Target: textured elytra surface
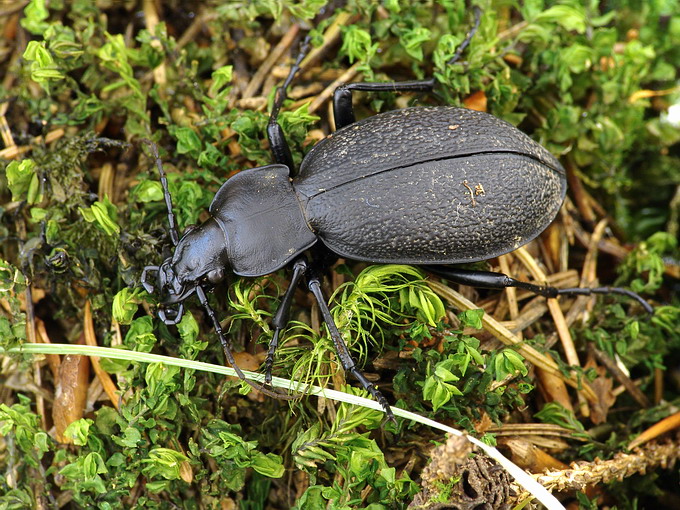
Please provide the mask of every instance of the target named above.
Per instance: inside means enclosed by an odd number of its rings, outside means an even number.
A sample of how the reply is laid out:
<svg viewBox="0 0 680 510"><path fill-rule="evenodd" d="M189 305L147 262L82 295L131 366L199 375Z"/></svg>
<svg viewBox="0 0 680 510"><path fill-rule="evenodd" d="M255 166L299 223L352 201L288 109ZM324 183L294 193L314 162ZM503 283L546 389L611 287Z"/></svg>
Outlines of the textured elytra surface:
<svg viewBox="0 0 680 510"><path fill-rule="evenodd" d="M335 252L349 258L386 263L432 263L451 264L484 260L513 250L533 239L548 226L559 210L564 194L564 183L560 176L532 158L515 154L483 154L429 162L384 172L350 182L314 196L305 204L309 223L325 244Z"/></svg>
<svg viewBox="0 0 680 510"><path fill-rule="evenodd" d="M304 205L309 224L329 248L345 257L375 262L424 264L429 263L453 264L487 259L513 250L535 238L555 217L566 192L564 169L550 153L511 125L488 114L450 107L399 109L369 118L341 130L315 147L305 159L293 185Z"/></svg>
<svg viewBox="0 0 680 510"><path fill-rule="evenodd" d="M338 131L316 145L304 159L294 185L297 191L307 196L341 185L353 180L396 168L409 166L431 160L451 158L490 152L513 152L534 158L558 173L565 174L559 163L547 150L510 124L486 113L456 107L417 107L391 111L364 119Z"/></svg>

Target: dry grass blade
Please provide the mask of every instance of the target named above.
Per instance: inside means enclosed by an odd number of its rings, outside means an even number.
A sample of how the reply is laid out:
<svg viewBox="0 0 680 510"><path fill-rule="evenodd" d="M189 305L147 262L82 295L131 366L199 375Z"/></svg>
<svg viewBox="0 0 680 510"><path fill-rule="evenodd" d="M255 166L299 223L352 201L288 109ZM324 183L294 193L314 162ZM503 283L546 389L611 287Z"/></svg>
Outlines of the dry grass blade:
<svg viewBox="0 0 680 510"><path fill-rule="evenodd" d="M118 389L111 378L109 374L102 369L98 357L92 356L91 360L94 370L111 402L118 411L119 407L119 402L120 398ZM84 330L85 344L92 346L98 346L95 334L90 302L86 301L85 306L83 324Z"/></svg>
<svg viewBox="0 0 680 510"><path fill-rule="evenodd" d="M680 412L679 412L667 417L644 431L635 439L629 444L628 449L633 449L667 432L680 428Z"/></svg>

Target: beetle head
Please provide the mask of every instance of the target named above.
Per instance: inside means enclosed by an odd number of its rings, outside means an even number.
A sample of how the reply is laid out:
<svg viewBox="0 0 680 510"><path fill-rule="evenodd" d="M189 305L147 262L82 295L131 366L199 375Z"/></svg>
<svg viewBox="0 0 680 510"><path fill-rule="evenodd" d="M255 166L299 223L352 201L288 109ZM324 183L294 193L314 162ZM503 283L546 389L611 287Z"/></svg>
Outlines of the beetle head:
<svg viewBox="0 0 680 510"><path fill-rule="evenodd" d="M225 235L215 220L211 218L199 226L187 230L179 241L172 257L166 259L159 267L153 266L146 267L142 275L142 284L148 292L152 293L157 289L161 305L168 310L174 305L180 304L194 293L197 286L201 286L205 289L209 289L223 280L228 266L227 243ZM152 271L157 271L156 288L146 281L146 274ZM176 317L177 313L173 319L178 321L182 316Z"/></svg>

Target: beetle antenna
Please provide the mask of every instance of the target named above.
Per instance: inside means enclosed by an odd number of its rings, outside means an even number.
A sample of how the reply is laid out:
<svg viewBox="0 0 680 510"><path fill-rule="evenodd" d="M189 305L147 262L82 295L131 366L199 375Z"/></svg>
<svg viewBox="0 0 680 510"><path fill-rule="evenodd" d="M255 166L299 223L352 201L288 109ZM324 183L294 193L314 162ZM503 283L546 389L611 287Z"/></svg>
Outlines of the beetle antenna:
<svg viewBox="0 0 680 510"><path fill-rule="evenodd" d="M481 18L481 10L478 6L474 6L473 8L475 19L474 26L470 30L467 35L465 39L457 49L454 55L447 63L447 65L451 65L458 61L462 54L469 44L472 38L478 29L480 24Z"/></svg>
<svg viewBox="0 0 680 510"><path fill-rule="evenodd" d="M153 158L157 167L160 177L161 184L163 188L165 201L168 213L169 233L174 246L178 245L179 237L176 225L176 219L174 214L171 196L166 175L163 168L161 159L160 158L157 145L153 142L147 139L143 139L142 141L149 146Z"/></svg>
<svg viewBox="0 0 680 510"><path fill-rule="evenodd" d="M213 309L209 304L204 290L201 285L196 285L196 294L201 304L209 315L224 351L227 360L236 373L239 378L255 389L271 397L286 400L296 400L298 396L281 393L265 387L248 379L237 364L234 358L229 340L225 336L219 321Z"/></svg>

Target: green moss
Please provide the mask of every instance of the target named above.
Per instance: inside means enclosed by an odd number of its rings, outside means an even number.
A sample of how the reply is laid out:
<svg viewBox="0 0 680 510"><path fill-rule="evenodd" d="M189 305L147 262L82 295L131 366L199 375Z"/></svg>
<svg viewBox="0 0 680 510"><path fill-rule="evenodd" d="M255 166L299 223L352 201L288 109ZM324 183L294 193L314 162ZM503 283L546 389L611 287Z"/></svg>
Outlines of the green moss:
<svg viewBox="0 0 680 510"><path fill-rule="evenodd" d="M128 349L221 363L221 346L194 300L179 328L164 326L153 315L154 298L138 288L142 267L160 263L170 253L166 210L156 171L140 140L151 139L160 145L180 230L203 220L215 190L235 171L272 162L265 133L274 87L282 83L287 70L270 70L250 107L240 100L244 87L296 21L318 47L340 15L353 14L340 28L341 38L292 85L327 85L353 64L371 82L437 77L437 92L423 95L359 94L355 107L359 118L410 104L466 104L473 94L486 100L488 111L516 125L561 158L576 182L607 212L612 238L636 246L618 266L618 285L629 287L659 305L652 319L633 314L628 301L600 298L587 323L571 329L580 355L591 345L628 366L651 401L656 370L676 365L680 348L680 313L676 282L668 268L678 267L678 206L670 203L680 184L679 130L667 119L668 106L680 102L680 8L677 1L553 2L477 1L483 13L479 28L459 62L448 64L473 24L473 9L463 0L413 2L354 0L314 21L325 1L164 2L155 29L146 28L140 6L134 3L31 1L19 16L20 36L6 39L0 57L0 98L14 143L31 149L0 163L0 343L5 350L27 341L27 321L43 320L53 343L77 342L82 332L86 300L92 305L96 340L102 345L122 344ZM403 424L380 427L380 413L305 398L287 403L251 395L238 383L218 376L165 366L101 360L121 393L119 411L100 399L68 430L76 445L61 445L51 437L51 409L56 383L50 370L22 359L3 358L0 412L0 507L21 508L70 498L77 508L222 508L230 498L243 508L405 508L415 492L422 463L414 461L429 446L430 430ZM353 352L393 403L469 430L487 416L496 422L523 420L541 409L535 376L515 350L501 349L482 333L476 313L453 314L424 282L420 271L404 266L368 267L348 261L334 269L332 311ZM273 333L270 323L289 275L284 270L262 279L234 279L209 296L237 350L260 356ZM275 373L319 384L341 383L340 368L327 332L310 327L318 317L309 299L298 293L275 365ZM616 404L635 406L636 413L609 413L606 436L590 436L563 452L566 461L609 456L623 448L628 438L669 413L680 402L668 376L664 404L644 410L624 394ZM327 112L290 99L279 118L297 163L330 126ZM591 425L585 417L547 406L538 417L582 432ZM678 486L676 479L646 477L646 503ZM541 350L556 327L545 317L524 333ZM609 495L625 504L635 499L635 486L624 481ZM598 266L601 283L613 283L617 276L607 257ZM42 377L19 391L14 381L37 369ZM585 249L576 244L570 266L580 271ZM27 309L21 304L29 282L37 303ZM570 209L571 219L589 232L593 225ZM551 353L566 373L564 354L554 346ZM308 485L306 490L288 486L291 479ZM277 63L291 63L286 53Z"/></svg>

